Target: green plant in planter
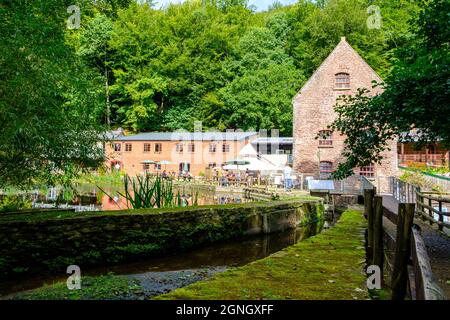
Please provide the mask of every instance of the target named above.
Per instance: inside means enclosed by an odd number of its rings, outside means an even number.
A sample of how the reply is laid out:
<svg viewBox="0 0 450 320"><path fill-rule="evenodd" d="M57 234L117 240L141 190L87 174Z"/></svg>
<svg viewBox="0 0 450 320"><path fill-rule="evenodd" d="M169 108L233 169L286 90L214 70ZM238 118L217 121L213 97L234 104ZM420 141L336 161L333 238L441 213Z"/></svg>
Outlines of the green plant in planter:
<svg viewBox="0 0 450 320"><path fill-rule="evenodd" d="M123 180L124 188L124 193L118 192L120 196L126 199L128 209L166 208L186 206L188 203L184 202L180 192L176 193L173 187L173 182L171 179L167 179L160 176L151 176L153 175L138 176L133 178L126 175ZM111 198L113 198L100 187L98 186L100 190ZM194 198L194 206L198 203Z"/></svg>

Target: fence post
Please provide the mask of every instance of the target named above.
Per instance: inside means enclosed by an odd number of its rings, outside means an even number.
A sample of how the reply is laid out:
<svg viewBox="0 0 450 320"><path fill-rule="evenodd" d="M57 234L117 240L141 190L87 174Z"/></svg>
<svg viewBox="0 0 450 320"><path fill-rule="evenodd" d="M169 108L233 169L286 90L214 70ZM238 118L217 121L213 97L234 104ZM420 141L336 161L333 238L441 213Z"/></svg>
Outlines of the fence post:
<svg viewBox="0 0 450 320"><path fill-rule="evenodd" d="M407 186L407 203L411 203L410 195L411 189L410 185L408 183Z"/></svg>
<svg viewBox="0 0 450 320"><path fill-rule="evenodd" d="M391 286L392 290L392 300L404 300L406 294L408 274L407 266L410 260L411 246L411 236L414 216L415 204L405 204L399 204L398 219L397 227L396 244L394 263Z"/></svg>
<svg viewBox="0 0 450 320"><path fill-rule="evenodd" d="M383 276L383 274L384 257L383 242L383 198L380 196L374 196L373 231L373 265L379 266ZM382 275L380 279L384 279Z"/></svg>
<svg viewBox="0 0 450 320"><path fill-rule="evenodd" d="M394 179L394 194L393 194L395 199L398 199L399 187L398 181L395 177Z"/></svg>
<svg viewBox="0 0 450 320"><path fill-rule="evenodd" d="M366 189L368 190L364 190L364 211L366 218L367 216L368 224L368 243L367 247L368 255L368 261L371 262L373 258L373 229L374 223L373 225L374 217L374 196L375 194L374 190Z"/></svg>
<svg viewBox="0 0 450 320"><path fill-rule="evenodd" d="M438 227L440 231L443 231L444 216L443 214L442 201L439 201L439 222Z"/></svg>
<svg viewBox="0 0 450 320"><path fill-rule="evenodd" d="M430 225L433 225L433 221L432 223L433 220L432 220L434 217L432 209L432 200L430 196L428 199L428 203L429 207L428 209L430 218L432 218L429 221Z"/></svg>

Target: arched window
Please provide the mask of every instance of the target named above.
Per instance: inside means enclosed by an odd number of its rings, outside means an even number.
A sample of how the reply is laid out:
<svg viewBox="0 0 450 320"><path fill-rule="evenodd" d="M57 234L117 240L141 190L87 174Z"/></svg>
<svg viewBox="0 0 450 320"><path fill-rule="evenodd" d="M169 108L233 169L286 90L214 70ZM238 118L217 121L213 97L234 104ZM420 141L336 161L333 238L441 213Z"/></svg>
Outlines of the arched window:
<svg viewBox="0 0 450 320"><path fill-rule="evenodd" d="M320 177L323 179L329 179L333 171L333 163L328 161L321 161L320 164Z"/></svg>
<svg viewBox="0 0 450 320"><path fill-rule="evenodd" d="M333 146L332 133L330 130L322 130L320 131L319 132L319 147L329 147Z"/></svg>
<svg viewBox="0 0 450 320"><path fill-rule="evenodd" d="M336 81L335 88L338 89L349 89L350 87L350 75L347 73L339 73L337 74L336 75Z"/></svg>

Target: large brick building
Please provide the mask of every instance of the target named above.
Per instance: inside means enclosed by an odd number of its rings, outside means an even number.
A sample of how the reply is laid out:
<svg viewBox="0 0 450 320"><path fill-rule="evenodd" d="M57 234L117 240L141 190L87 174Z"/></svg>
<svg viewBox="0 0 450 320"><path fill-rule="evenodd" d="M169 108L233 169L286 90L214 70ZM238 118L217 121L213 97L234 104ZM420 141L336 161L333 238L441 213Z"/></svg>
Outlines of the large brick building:
<svg viewBox="0 0 450 320"><path fill-rule="evenodd" d="M345 137L337 132L332 133L326 129L336 118L334 110L338 97L342 95L354 95L358 88L372 88L372 81L382 81L377 74L348 43L344 37L342 40L295 97L293 101L294 117L294 148L293 152L294 158L294 172L325 178L336 168L338 163L343 162L342 152L345 147L344 143ZM369 178L386 177L395 175L397 167L397 146L393 140L390 151L384 153L384 159L381 165L375 165L364 168L355 168L355 174L364 175ZM316 138L320 132L322 138L318 140Z"/></svg>
<svg viewBox="0 0 450 320"><path fill-rule="evenodd" d="M208 168L225 165L227 161L238 158L241 150L259 136L256 132L197 132L193 133L183 132L154 132L128 136L118 136L105 146L106 150L107 166L112 170L119 169L132 176L165 171L178 173L182 171L190 172L194 176L198 176Z"/></svg>

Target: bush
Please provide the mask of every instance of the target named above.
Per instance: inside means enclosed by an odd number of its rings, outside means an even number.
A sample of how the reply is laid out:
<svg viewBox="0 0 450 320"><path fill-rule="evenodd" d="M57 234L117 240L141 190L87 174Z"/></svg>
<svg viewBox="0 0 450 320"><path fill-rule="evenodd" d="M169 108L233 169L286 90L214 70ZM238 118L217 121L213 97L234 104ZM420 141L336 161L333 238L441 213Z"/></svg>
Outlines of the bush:
<svg viewBox="0 0 450 320"><path fill-rule="evenodd" d="M0 213L18 211L23 209L27 209L31 208L31 201L23 197L19 196L4 196L4 197L0 199Z"/></svg>
<svg viewBox="0 0 450 320"><path fill-rule="evenodd" d="M446 167L445 166L441 167L430 167L426 165L428 164L410 161L407 161L405 164L409 169L414 170L421 172L438 175L444 175L450 172L450 170Z"/></svg>
<svg viewBox="0 0 450 320"><path fill-rule="evenodd" d="M419 173L415 173L407 172L400 177L400 180L416 186L423 187L429 186L429 182Z"/></svg>

